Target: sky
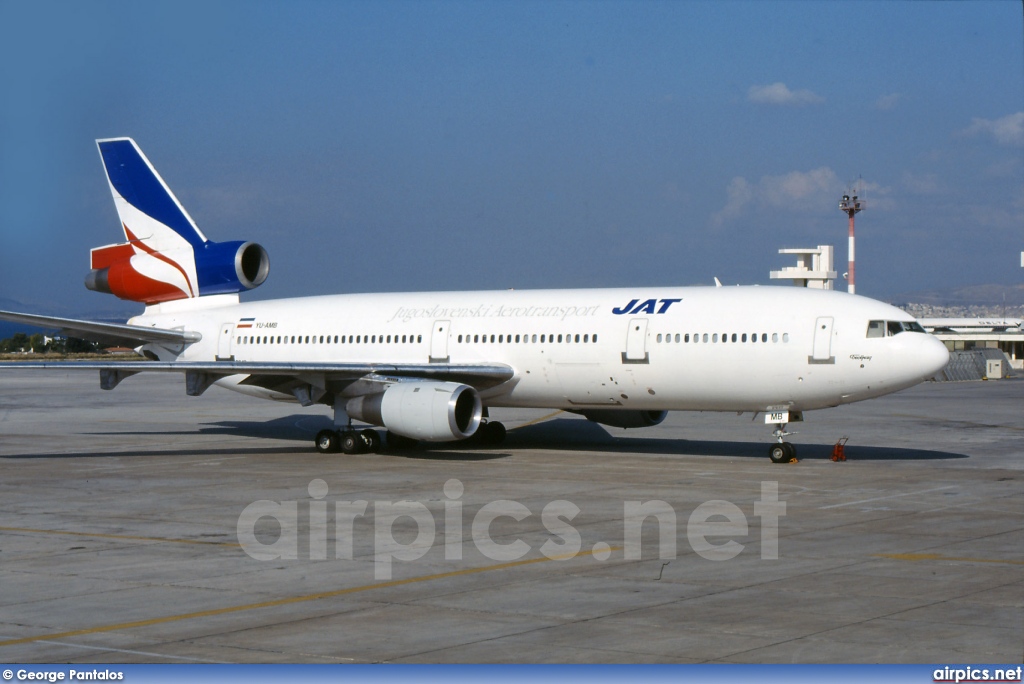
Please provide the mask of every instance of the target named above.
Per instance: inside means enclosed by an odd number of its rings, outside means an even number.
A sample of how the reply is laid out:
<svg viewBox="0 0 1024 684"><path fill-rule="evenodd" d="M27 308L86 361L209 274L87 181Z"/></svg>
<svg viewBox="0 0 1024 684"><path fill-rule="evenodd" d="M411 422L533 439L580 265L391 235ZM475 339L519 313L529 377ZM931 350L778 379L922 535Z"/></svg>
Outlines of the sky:
<svg viewBox="0 0 1024 684"><path fill-rule="evenodd" d="M1020 284L1024 237L1024 10L1021 2L549 2L390 2L66 2L1 0L0 13L0 305L61 315L142 309L84 288L90 248L123 241L94 139L133 136L206 235L214 240L252 240L265 246L272 262L269 280L245 299L377 291L609 287L769 283L768 271L792 264L778 249L835 244L838 273L846 271L847 220L836 204L843 193L855 187L869 208L857 216L857 293L883 299L913 291L987 283Z"/></svg>

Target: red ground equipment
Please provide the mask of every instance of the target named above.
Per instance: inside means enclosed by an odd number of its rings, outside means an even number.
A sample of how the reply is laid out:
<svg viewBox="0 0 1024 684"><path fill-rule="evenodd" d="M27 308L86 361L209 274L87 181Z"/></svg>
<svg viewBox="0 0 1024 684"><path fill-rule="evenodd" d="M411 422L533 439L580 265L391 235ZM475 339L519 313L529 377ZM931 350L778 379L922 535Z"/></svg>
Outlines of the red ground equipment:
<svg viewBox="0 0 1024 684"><path fill-rule="evenodd" d="M837 441L833 448L831 459L833 462L846 461L846 458L844 449L849 438L845 436Z"/></svg>

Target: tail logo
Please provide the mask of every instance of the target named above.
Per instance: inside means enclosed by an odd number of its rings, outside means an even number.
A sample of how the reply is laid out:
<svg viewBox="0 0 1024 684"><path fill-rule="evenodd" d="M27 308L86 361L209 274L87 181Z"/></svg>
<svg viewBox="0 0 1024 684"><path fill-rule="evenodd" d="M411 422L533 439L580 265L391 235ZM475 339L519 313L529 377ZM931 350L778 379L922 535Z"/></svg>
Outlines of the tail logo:
<svg viewBox="0 0 1024 684"><path fill-rule="evenodd" d="M255 287L264 282L269 272L269 260L262 246L249 242L216 243L205 237L135 142L130 137L97 141L112 195L127 242L93 249L91 255L91 270L86 279L86 286L90 289L114 294L121 298L148 304L219 294L237 293Z"/></svg>

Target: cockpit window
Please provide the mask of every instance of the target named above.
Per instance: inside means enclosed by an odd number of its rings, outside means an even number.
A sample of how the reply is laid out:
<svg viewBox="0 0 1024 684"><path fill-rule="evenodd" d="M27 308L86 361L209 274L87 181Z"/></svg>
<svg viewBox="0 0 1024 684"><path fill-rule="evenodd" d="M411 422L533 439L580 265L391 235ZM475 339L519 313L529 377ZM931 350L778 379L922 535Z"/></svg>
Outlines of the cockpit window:
<svg viewBox="0 0 1024 684"><path fill-rule="evenodd" d="M869 321L867 332L867 337L871 338L897 335L903 332L912 332L925 333L924 328L916 321L907 322L901 321Z"/></svg>
<svg viewBox="0 0 1024 684"><path fill-rule="evenodd" d="M916 321L911 322L904 322L903 326L905 331L911 332L926 333L925 329Z"/></svg>

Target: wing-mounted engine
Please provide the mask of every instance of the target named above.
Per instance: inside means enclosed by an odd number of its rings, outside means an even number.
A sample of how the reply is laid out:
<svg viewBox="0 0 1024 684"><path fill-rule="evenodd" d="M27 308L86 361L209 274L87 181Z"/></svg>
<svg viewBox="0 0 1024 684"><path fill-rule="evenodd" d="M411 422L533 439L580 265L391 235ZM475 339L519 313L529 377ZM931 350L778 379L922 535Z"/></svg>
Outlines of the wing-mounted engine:
<svg viewBox="0 0 1024 684"><path fill-rule="evenodd" d="M392 384L382 393L361 396L349 400L345 407L349 416L371 424L386 427L389 431L412 439L435 442L461 440L472 436L480 426L482 415L482 404L479 394L470 386L457 383L423 380L413 380Z"/></svg>
<svg viewBox="0 0 1024 684"><path fill-rule="evenodd" d="M665 411L623 410L613 409L595 409L591 410L575 411L593 422L613 427L628 428L638 428L655 426L664 421L669 412Z"/></svg>

